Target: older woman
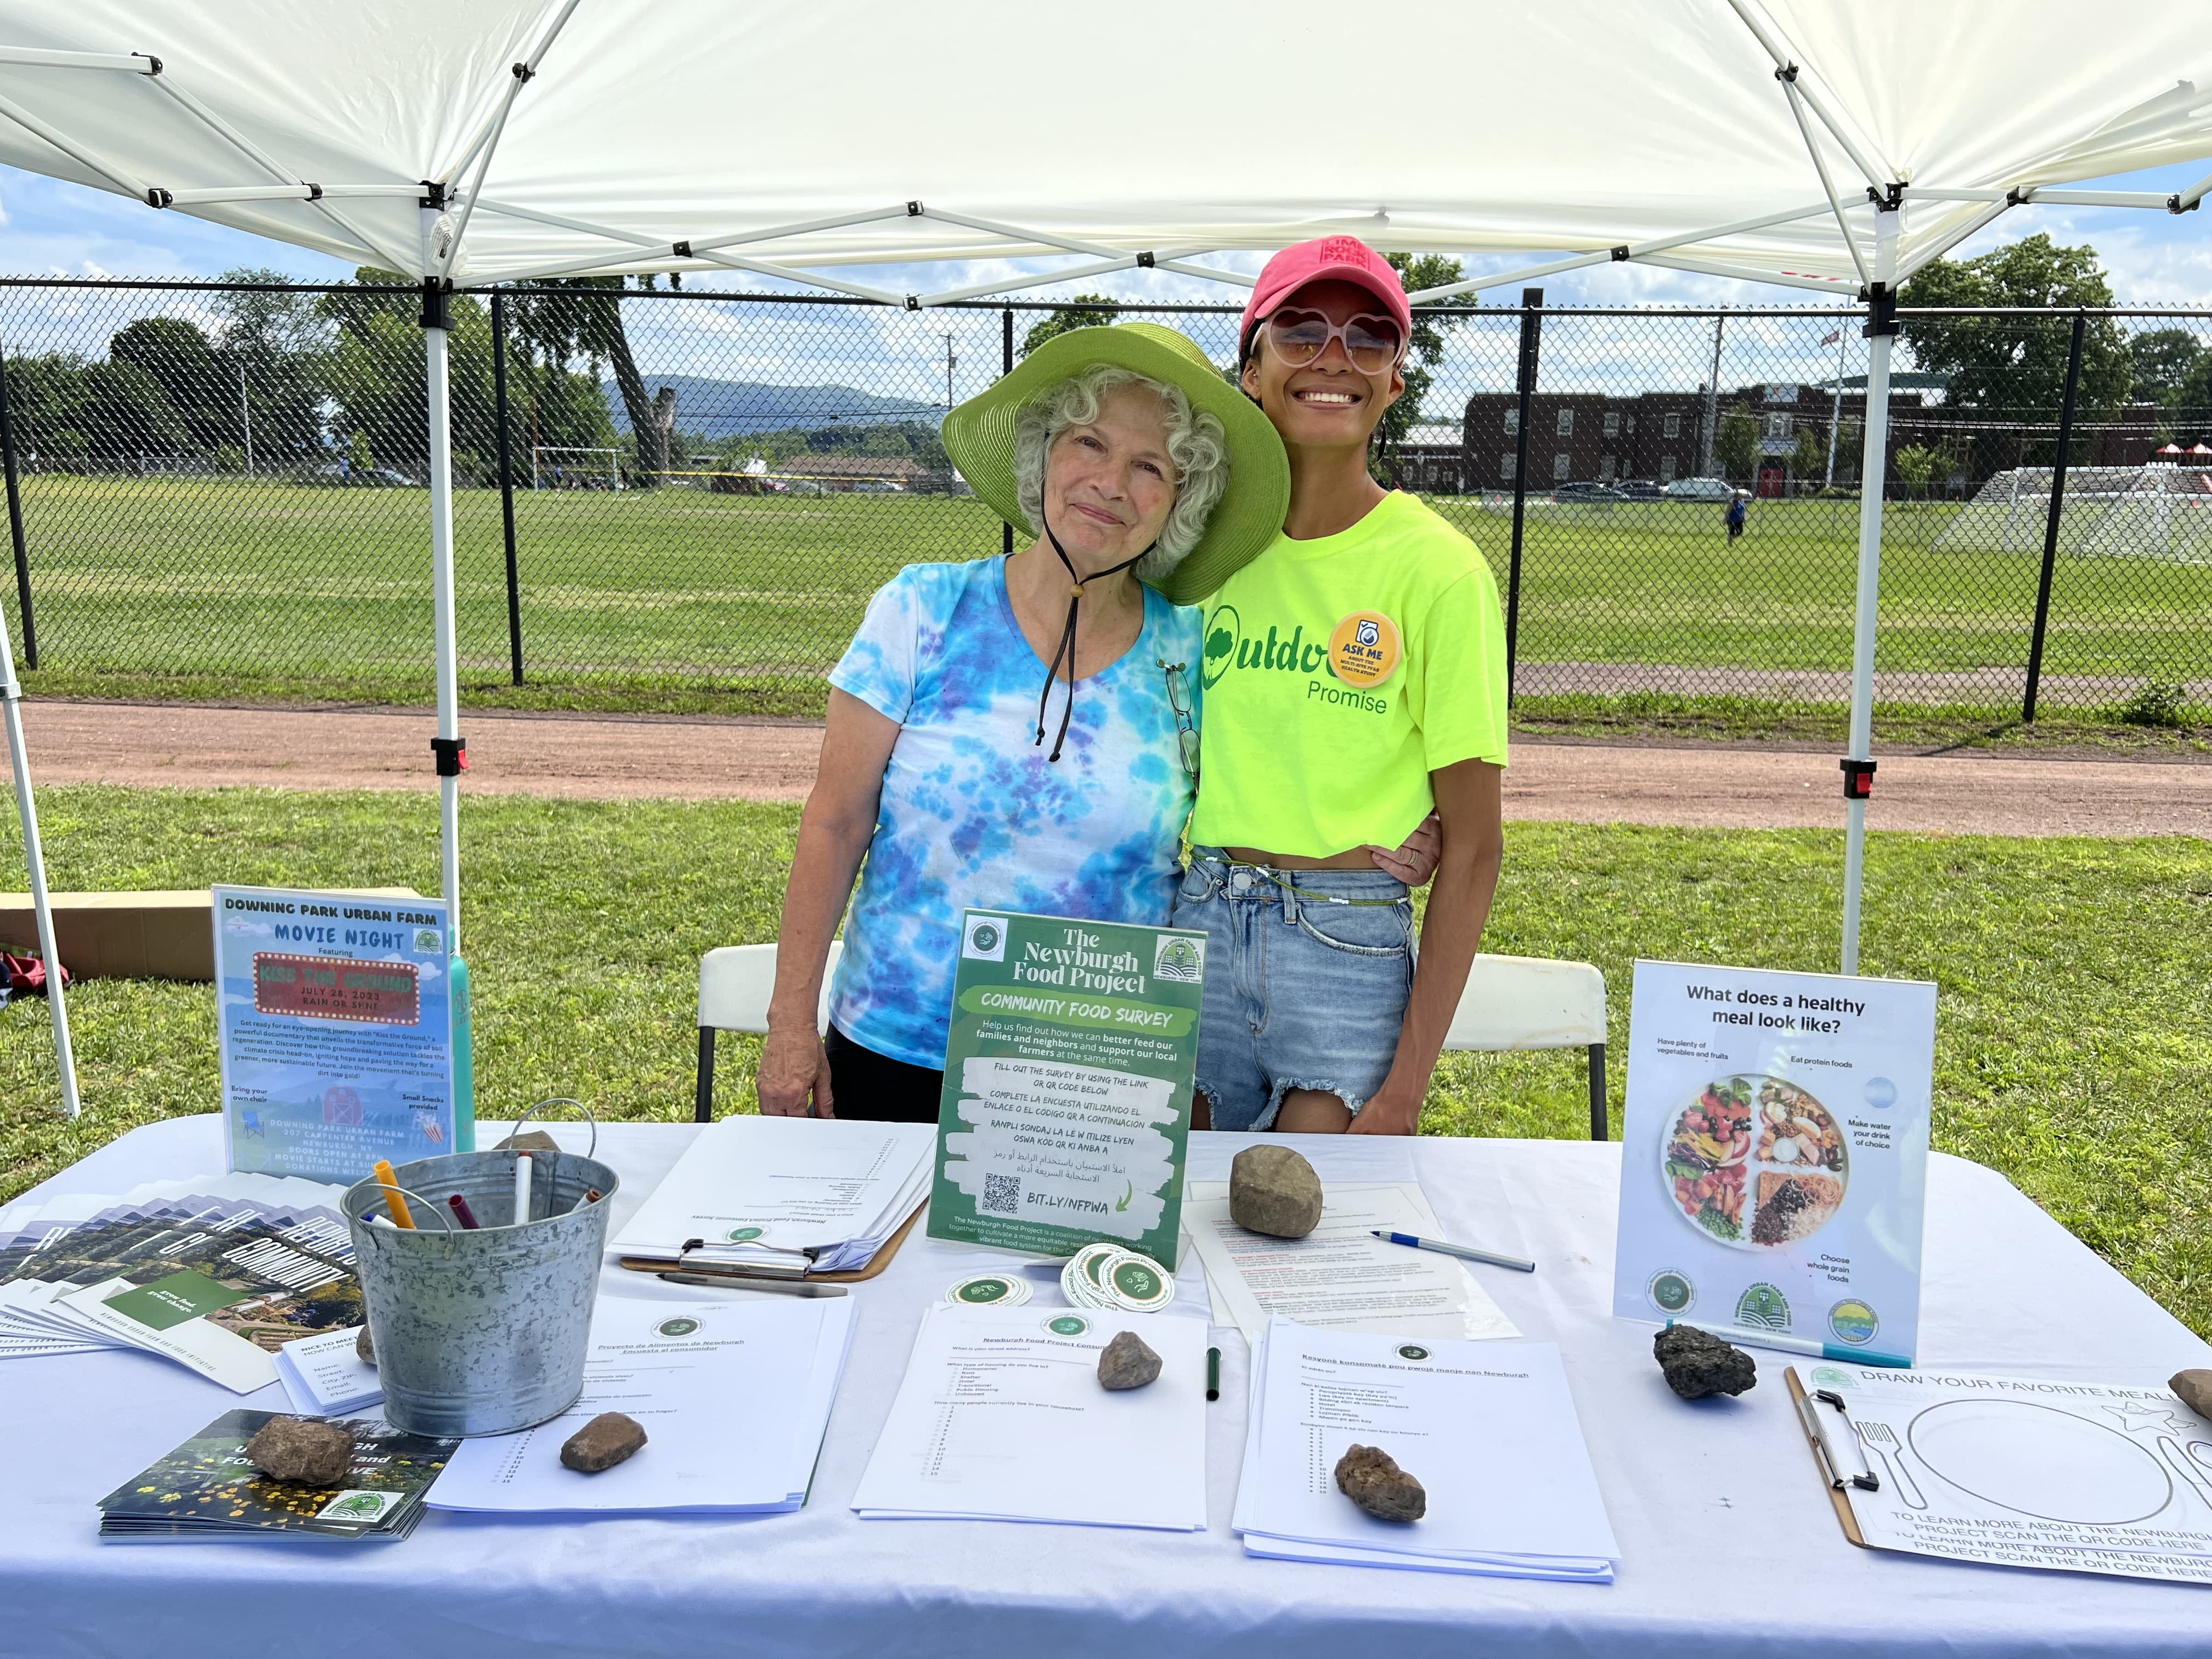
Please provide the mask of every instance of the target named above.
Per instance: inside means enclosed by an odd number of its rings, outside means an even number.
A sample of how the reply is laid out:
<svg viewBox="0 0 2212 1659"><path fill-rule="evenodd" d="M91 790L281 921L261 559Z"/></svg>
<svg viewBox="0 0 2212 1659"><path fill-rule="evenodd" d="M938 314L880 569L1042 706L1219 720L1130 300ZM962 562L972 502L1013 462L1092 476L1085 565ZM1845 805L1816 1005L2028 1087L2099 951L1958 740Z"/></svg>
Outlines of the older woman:
<svg viewBox="0 0 2212 1659"><path fill-rule="evenodd" d="M937 1119L961 914L968 906L1164 926L1177 891L1177 848L1194 796L1200 620L1182 605L1210 592L1273 539L1289 501L1285 455L1268 421L1174 330L1137 323L1071 331L1046 343L990 390L947 416L945 443L978 495L1032 539L1006 558L908 567L875 595L851 647L833 672L820 770L804 813L782 916L777 976L757 1088L763 1112L913 1121ZM817 1038L816 1013L828 948L851 897L826 1040Z"/></svg>

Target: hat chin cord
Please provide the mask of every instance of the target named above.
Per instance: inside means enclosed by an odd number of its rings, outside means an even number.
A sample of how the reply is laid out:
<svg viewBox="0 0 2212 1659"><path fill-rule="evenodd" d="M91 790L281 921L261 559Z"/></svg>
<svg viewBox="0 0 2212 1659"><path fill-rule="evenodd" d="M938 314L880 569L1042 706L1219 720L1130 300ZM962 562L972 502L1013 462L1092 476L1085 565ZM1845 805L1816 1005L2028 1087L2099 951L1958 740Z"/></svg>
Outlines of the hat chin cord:
<svg viewBox="0 0 2212 1659"><path fill-rule="evenodd" d="M1153 550L1151 547L1123 562L1085 577L1079 576L1066 552L1049 525L1041 500L1038 516L1046 538L1068 574L1072 586L1067 613L1060 645L1053 658L1040 696L1036 733L1033 746L1042 746L1044 736L1046 712L1052 687L1059 677L1063 659L1067 665L1067 686L1061 721L1048 761L1056 763L1060 758L1071 721L1076 677L1076 641L1081 599L1086 584L1128 570Z"/></svg>

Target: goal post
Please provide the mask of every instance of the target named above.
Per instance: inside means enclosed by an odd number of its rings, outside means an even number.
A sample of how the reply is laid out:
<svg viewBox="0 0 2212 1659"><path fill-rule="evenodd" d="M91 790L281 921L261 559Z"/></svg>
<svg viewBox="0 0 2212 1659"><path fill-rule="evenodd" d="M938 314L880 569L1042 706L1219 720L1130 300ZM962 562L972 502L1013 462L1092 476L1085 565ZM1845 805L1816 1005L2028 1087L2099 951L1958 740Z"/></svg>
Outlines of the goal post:
<svg viewBox="0 0 2212 1659"><path fill-rule="evenodd" d="M532 446L531 488L534 490L566 489L623 489L620 450L610 447Z"/></svg>

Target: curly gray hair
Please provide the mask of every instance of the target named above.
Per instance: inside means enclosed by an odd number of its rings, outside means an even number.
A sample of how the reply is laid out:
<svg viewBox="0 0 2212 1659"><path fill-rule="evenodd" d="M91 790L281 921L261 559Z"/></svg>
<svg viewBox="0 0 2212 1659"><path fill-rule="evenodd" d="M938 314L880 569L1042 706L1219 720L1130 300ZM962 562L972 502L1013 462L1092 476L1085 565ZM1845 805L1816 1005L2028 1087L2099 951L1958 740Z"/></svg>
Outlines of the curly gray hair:
<svg viewBox="0 0 2212 1659"><path fill-rule="evenodd" d="M1198 543L1227 483L1231 459L1224 430L1217 416L1194 409L1182 390L1117 366L1099 364L1044 389L1022 408L1016 421L1013 463L1018 504L1031 525L1041 525L1044 481L1050 446L1066 428L1096 421L1104 393L1126 385L1144 387L1158 396L1165 406L1169 457L1177 473L1176 501L1153 549L1135 568L1139 579L1156 583L1173 570Z"/></svg>

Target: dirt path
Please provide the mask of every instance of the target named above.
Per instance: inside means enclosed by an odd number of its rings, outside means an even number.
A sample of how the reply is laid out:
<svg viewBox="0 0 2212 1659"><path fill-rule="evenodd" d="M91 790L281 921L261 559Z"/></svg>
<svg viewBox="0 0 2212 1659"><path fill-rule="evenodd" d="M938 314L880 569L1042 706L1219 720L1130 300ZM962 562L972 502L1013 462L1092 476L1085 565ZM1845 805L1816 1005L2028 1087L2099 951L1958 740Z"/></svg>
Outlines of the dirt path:
<svg viewBox="0 0 2212 1659"><path fill-rule="evenodd" d="M28 701L22 708L36 782L91 781L198 787L246 785L295 788L428 788L432 718L424 711L301 711ZM475 712L466 716L470 791L587 798L802 799L817 763L821 728L805 721L642 716L592 718ZM1505 795L1508 818L1723 828L1837 827L1843 818L1839 775L1832 753L1719 746L1661 748L1526 741L1516 745ZM2212 835L2212 764L1970 756L1882 757L1869 823L1881 829L2012 835Z"/></svg>

